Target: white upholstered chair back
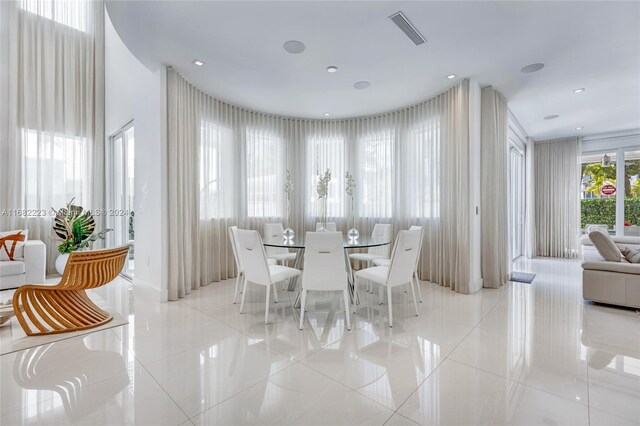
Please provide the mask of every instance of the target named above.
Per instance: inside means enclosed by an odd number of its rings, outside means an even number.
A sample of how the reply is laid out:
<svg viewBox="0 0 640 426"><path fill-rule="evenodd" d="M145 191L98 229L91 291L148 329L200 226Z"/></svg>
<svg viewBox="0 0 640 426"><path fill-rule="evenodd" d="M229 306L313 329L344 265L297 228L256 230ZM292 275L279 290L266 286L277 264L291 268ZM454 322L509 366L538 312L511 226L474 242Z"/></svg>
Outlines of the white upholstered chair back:
<svg viewBox="0 0 640 426"><path fill-rule="evenodd" d="M347 283L347 276L344 253L343 242L343 236L341 232L306 232L305 247L304 268L302 282L302 287L306 290L325 290L329 291L346 289Z"/></svg>
<svg viewBox="0 0 640 426"><path fill-rule="evenodd" d="M336 222L327 222L326 226L328 232L337 232L337 227ZM316 231L318 231L321 225L318 221L316 224Z"/></svg>
<svg viewBox="0 0 640 426"><path fill-rule="evenodd" d="M228 230L229 237L231 244L237 271L239 274L242 270L242 265L238 254L237 243L237 233L238 229L237 226L231 226Z"/></svg>
<svg viewBox="0 0 640 426"><path fill-rule="evenodd" d="M282 223L264 223L264 236L266 240L273 239L279 239L284 240L284 229ZM290 252L287 248L273 247L266 247L267 256L272 256L280 254L286 254Z"/></svg>
<svg viewBox="0 0 640 426"><path fill-rule="evenodd" d="M391 287L404 284L411 283L413 276L421 243L421 230L403 230L398 233L392 255L387 280L387 285Z"/></svg>
<svg viewBox="0 0 640 426"><path fill-rule="evenodd" d="M392 226L391 224L375 224L372 233L372 238L380 238L386 240L390 240L391 236ZM368 249L368 253L373 254L379 255L385 258L389 258L390 252L390 244L385 245L377 247L372 247Z"/></svg>
<svg viewBox="0 0 640 426"><path fill-rule="evenodd" d="M245 276L248 281L257 284L270 286L271 281L267 259L263 244L259 232L254 230L238 230L236 231L238 236L237 245L237 249L240 259L240 263L243 267Z"/></svg>

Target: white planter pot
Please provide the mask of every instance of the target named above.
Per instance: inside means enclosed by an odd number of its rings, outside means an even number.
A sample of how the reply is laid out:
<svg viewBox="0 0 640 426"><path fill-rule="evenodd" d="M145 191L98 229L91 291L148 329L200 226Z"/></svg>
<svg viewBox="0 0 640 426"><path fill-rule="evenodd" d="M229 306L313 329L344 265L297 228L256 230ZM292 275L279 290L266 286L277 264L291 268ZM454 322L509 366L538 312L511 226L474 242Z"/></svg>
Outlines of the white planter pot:
<svg viewBox="0 0 640 426"><path fill-rule="evenodd" d="M66 253L64 254L59 254L55 262L55 268L57 272L61 275L62 275L66 266L70 254Z"/></svg>

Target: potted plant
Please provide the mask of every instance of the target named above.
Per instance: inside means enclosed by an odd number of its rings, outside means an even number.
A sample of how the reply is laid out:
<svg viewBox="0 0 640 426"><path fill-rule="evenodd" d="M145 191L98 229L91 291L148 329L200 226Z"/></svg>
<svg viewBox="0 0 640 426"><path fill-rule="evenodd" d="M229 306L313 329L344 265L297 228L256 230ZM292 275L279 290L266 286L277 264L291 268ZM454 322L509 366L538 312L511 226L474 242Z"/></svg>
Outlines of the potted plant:
<svg viewBox="0 0 640 426"><path fill-rule="evenodd" d="M73 204L74 198L65 207L58 210L52 209L55 214L53 226L53 230L58 239L62 241L58 246L59 255L56 260L55 266L58 273L63 274L70 252L87 248L92 242L104 239L107 232L111 231L111 229L106 229L99 232L95 232L95 221L90 211L85 211L83 207L78 205Z"/></svg>

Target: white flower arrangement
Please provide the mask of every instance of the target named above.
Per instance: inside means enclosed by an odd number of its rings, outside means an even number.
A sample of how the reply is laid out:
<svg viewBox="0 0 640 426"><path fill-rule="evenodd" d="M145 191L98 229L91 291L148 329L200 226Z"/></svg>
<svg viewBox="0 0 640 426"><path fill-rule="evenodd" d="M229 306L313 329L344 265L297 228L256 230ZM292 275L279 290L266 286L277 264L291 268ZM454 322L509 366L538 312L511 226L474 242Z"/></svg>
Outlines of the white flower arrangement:
<svg viewBox="0 0 640 426"><path fill-rule="evenodd" d="M286 172L285 191L287 195L287 200L290 200L292 192L294 188L294 186L292 180L291 173L289 169L287 169Z"/></svg>
<svg viewBox="0 0 640 426"><path fill-rule="evenodd" d="M328 194L328 187L332 177L330 169L326 169L325 173L319 178L316 190L317 190L317 195L318 199L327 198Z"/></svg>
<svg viewBox="0 0 640 426"><path fill-rule="evenodd" d="M346 171L345 174L346 183L345 190L346 194L352 199L353 202L354 192L356 185L355 180L352 174L348 171Z"/></svg>

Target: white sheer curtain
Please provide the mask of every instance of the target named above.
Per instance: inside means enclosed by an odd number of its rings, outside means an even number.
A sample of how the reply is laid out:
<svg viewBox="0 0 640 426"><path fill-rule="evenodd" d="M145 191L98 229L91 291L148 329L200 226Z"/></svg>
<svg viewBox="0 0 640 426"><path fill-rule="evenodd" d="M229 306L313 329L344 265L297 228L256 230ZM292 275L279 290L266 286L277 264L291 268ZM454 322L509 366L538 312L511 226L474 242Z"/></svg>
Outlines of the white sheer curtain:
<svg viewBox="0 0 640 426"><path fill-rule="evenodd" d="M498 288L506 283L509 271L508 246L508 178L509 150L507 137L508 119L507 103L502 95L489 86L481 89L481 192L482 205L481 228L482 254L481 259L483 286L490 288Z"/></svg>
<svg viewBox="0 0 640 426"><path fill-rule="evenodd" d="M580 231L580 190L581 168L580 164L581 144L578 138L537 142L535 148L535 207L536 255L541 256L572 258L577 257L579 250L578 242Z"/></svg>
<svg viewBox="0 0 640 426"><path fill-rule="evenodd" d="M29 238L39 239L47 244L48 266L51 272L57 252L57 241L52 240L50 207L61 208L74 197L76 203L91 209L104 209L104 7L102 1L64 0L19 0L0 2L1 62L0 78L1 118L0 141L3 165L0 201L5 209L27 209L28 216L5 215L1 218L0 229L29 228ZM103 216L95 215L98 228L103 227Z"/></svg>
<svg viewBox="0 0 640 426"><path fill-rule="evenodd" d="M425 226L425 238L420 270L422 277L462 292L469 292L469 244L468 191L469 177L468 82L464 81L435 98L412 107L378 116L341 120L304 120L257 113L216 100L193 86L173 70L168 69L169 222L169 299L174 300L187 294L194 288L231 276L235 273L226 228L232 224L262 231L266 222L283 222L299 234L315 228L318 212L315 188L318 176L328 168L332 173L328 199L328 216L344 233L352 226L350 201L345 193L345 171L350 171L356 178L356 227L364 234L369 234L377 222L392 223L395 231L417 224ZM291 171L294 187L288 218L283 186L287 168ZM210 130L206 132L198 131L204 121Z"/></svg>

